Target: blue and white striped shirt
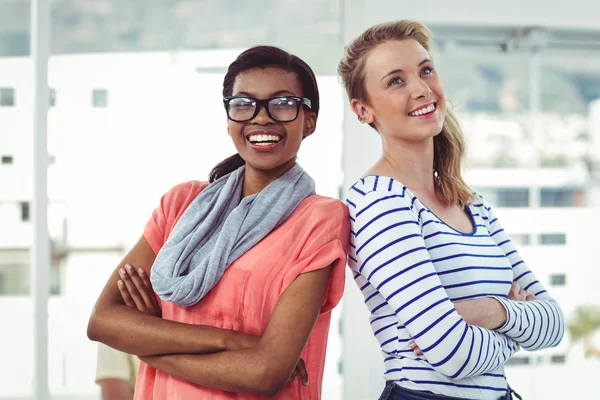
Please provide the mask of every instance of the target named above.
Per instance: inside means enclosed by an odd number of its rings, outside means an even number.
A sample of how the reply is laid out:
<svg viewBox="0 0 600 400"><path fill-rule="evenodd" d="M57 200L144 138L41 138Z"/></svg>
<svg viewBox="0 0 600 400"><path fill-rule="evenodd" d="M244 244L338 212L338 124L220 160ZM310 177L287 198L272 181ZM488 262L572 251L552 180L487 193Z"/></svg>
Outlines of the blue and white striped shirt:
<svg viewBox="0 0 600 400"><path fill-rule="evenodd" d="M507 385L502 365L521 348L535 350L556 346L564 334L564 322L561 309L522 260L489 206L480 197L467 207L474 229L469 233L462 233L445 224L403 185L389 177L369 176L360 180L349 190L347 198L351 221L351 238L349 264L371 314L370 323L384 357L386 381L394 381L410 389L469 399L496 399L505 394ZM483 297L494 297L504 305L508 316L506 324L495 331L467 324L455 310L453 302ZM507 295L513 281L518 281L520 286L536 296L536 301L520 302L508 300ZM409 345L412 337L425 355L421 357L415 355Z"/></svg>

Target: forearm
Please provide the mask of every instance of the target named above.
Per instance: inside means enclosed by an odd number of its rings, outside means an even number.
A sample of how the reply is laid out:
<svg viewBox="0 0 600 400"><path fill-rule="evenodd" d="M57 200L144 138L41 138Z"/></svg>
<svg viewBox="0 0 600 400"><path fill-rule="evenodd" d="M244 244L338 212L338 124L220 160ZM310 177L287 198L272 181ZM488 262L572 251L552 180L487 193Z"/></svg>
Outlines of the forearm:
<svg viewBox="0 0 600 400"><path fill-rule="evenodd" d="M123 352L141 356L165 354L192 353L211 353L238 348L238 343L244 334L234 331L206 326L186 324L162 319L144 314L123 305L114 305L101 310L94 310L88 326L88 336L91 340L98 341Z"/></svg>
<svg viewBox="0 0 600 400"><path fill-rule="evenodd" d="M281 371L269 371L267 366L275 364L262 358L256 348L234 351L228 351L212 354L198 355L184 354L141 357L141 360L149 365L166 373L194 384L224 391L253 393L265 396L272 396L283 388L292 371L288 374Z"/></svg>
<svg viewBox="0 0 600 400"><path fill-rule="evenodd" d="M454 303L455 308L458 313L469 325L481 327L490 330L496 329L504 325L507 319L507 315L505 307L495 298L485 297L487 298L482 298L464 301Z"/></svg>
<svg viewBox="0 0 600 400"><path fill-rule="evenodd" d="M564 333L564 319L562 311L558 304L553 300L538 300L522 302L499 298L498 301L503 304L507 313L507 322L497 329L497 331L513 339L521 345L526 350L533 351L556 346L562 338Z"/></svg>

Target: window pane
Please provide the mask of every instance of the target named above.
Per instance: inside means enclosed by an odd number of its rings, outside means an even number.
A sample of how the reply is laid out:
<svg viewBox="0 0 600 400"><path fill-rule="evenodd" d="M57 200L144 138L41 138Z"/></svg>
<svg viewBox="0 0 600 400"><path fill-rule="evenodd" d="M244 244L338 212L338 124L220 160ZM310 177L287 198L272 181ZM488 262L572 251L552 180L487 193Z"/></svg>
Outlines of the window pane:
<svg viewBox="0 0 600 400"><path fill-rule="evenodd" d="M566 285L566 275L564 274L552 274L554 275L550 275L550 284L554 286L562 286Z"/></svg>
<svg viewBox="0 0 600 400"><path fill-rule="evenodd" d="M498 207L529 207L529 190L525 188L526 189L498 189Z"/></svg>
<svg viewBox="0 0 600 400"><path fill-rule="evenodd" d="M92 99L92 103L93 107L100 108L102 108L107 107L108 103L108 94L107 90L103 89L95 89L92 94L93 98Z"/></svg>
<svg viewBox="0 0 600 400"><path fill-rule="evenodd" d="M0 88L0 107L10 107L15 106L15 90L12 88Z"/></svg>
<svg viewBox="0 0 600 400"><path fill-rule="evenodd" d="M494 207L529 207L529 188L488 188L477 188L477 191Z"/></svg>
<svg viewBox="0 0 600 400"><path fill-rule="evenodd" d="M49 107L55 107L56 105L56 90L52 88L50 88L49 91Z"/></svg>
<svg viewBox="0 0 600 400"><path fill-rule="evenodd" d="M518 357L513 357L507 361L506 361L505 365L510 366L521 366L530 364L530 358L528 357L520 357L516 356Z"/></svg>
<svg viewBox="0 0 600 400"><path fill-rule="evenodd" d="M28 267L27 265L13 264L0 264L0 296L20 296L28 294L29 284Z"/></svg>
<svg viewBox="0 0 600 400"><path fill-rule="evenodd" d="M22 202L20 203L21 211L21 221L26 222L28 222L30 219L30 203L28 202Z"/></svg>
<svg viewBox="0 0 600 400"><path fill-rule="evenodd" d="M552 355L550 359L551 363L554 364L565 364L566 362L566 356L564 355Z"/></svg>
<svg viewBox="0 0 600 400"><path fill-rule="evenodd" d="M565 245L566 243L566 235L564 234L543 234L539 235L539 244L544 245Z"/></svg>
<svg viewBox="0 0 600 400"><path fill-rule="evenodd" d="M584 192L580 189L558 188L542 188L540 192L541 200L541 207L582 207L584 204Z"/></svg>

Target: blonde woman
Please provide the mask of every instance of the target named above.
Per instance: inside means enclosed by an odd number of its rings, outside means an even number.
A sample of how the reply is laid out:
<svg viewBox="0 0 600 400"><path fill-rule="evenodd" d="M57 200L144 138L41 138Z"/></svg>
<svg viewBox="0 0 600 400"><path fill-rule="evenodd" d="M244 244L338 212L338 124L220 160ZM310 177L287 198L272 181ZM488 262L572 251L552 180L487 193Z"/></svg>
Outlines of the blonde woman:
<svg viewBox="0 0 600 400"><path fill-rule="evenodd" d="M508 386L502 365L521 348L530 351L556 346L563 336L564 324L561 309L520 257L489 205L468 187L461 175L461 161L464 150L463 136L458 122L447 107L443 86L429 51L430 32L421 23L410 21L399 21L370 27L347 47L338 68L353 110L361 123L368 123L382 139L382 156L348 192L351 223L350 266L370 312L370 323L384 358L386 387L380 399L506 399L521 398Z"/></svg>

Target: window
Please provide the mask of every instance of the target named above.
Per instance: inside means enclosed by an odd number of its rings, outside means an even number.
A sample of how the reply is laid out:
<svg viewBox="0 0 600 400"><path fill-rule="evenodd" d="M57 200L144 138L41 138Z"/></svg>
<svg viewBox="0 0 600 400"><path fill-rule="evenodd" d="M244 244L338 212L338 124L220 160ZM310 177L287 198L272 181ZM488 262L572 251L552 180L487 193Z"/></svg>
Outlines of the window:
<svg viewBox="0 0 600 400"><path fill-rule="evenodd" d="M518 366L529 365L530 363L530 358L528 357L513 357L511 358L505 362L505 365L510 366Z"/></svg>
<svg viewBox="0 0 600 400"><path fill-rule="evenodd" d="M561 188L542 188L540 192L540 203L541 207L580 207L584 206L584 195L583 190L579 189Z"/></svg>
<svg viewBox="0 0 600 400"><path fill-rule="evenodd" d="M17 296L29 294L29 270L28 266L17 262L18 263L4 264L0 264L0 296Z"/></svg>
<svg viewBox="0 0 600 400"><path fill-rule="evenodd" d="M550 362L553 364L565 364L566 362L566 356L564 355L552 355L550 358Z"/></svg>
<svg viewBox="0 0 600 400"><path fill-rule="evenodd" d="M28 253L11 255L10 252L4 256L13 257L13 262L6 263L0 263L0 297L5 296L21 296L30 294L30 268L29 264L23 263L22 256L28 257ZM53 259L50 269L49 280L49 293L52 295L60 295L62 292L62 281L64 274L64 264Z"/></svg>
<svg viewBox="0 0 600 400"><path fill-rule="evenodd" d="M10 107L15 106L15 90L12 88L0 88L0 107Z"/></svg>
<svg viewBox="0 0 600 400"><path fill-rule="evenodd" d="M106 89L94 89L92 93L92 106L95 108L104 108L108 106L108 93Z"/></svg>
<svg viewBox="0 0 600 400"><path fill-rule="evenodd" d="M478 192L494 207L529 207L529 188L477 188Z"/></svg>
<svg viewBox="0 0 600 400"><path fill-rule="evenodd" d="M566 284L566 275L564 274L554 274L550 275L550 284L553 286L565 286Z"/></svg>
<svg viewBox="0 0 600 400"><path fill-rule="evenodd" d="M539 244L542 245L565 245L566 243L566 235L564 234L540 234L539 237Z"/></svg>
<svg viewBox="0 0 600 400"><path fill-rule="evenodd" d="M56 91L54 88L50 88L49 93L49 107L55 107L56 105Z"/></svg>
<svg viewBox="0 0 600 400"><path fill-rule="evenodd" d="M1 158L2 165L3 164L12 164L13 162L13 157L10 155L3 155Z"/></svg>
<svg viewBox="0 0 600 400"><path fill-rule="evenodd" d="M22 202L20 203L21 209L21 219L23 222L27 222L30 221L30 203L28 202Z"/></svg>
<svg viewBox="0 0 600 400"><path fill-rule="evenodd" d="M529 245L530 243L530 235L528 234L510 234L509 236L514 245L518 245L516 246L523 245Z"/></svg>
<svg viewBox="0 0 600 400"><path fill-rule="evenodd" d="M497 194L497 207L529 207L529 191L526 187L522 189L498 189Z"/></svg>

